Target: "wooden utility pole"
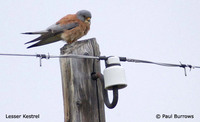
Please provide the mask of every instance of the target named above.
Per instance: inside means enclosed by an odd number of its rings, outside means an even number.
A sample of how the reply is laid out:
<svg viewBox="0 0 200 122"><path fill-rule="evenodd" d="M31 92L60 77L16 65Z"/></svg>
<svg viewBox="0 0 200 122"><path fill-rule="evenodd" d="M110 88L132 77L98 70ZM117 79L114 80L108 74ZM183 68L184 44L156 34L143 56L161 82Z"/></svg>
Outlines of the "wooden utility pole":
<svg viewBox="0 0 200 122"><path fill-rule="evenodd" d="M94 72L100 72L100 62L95 59L85 59L65 58L61 58L60 61L62 80L63 93L64 105L64 122L105 122L104 103L103 101L102 88L100 81L95 81L91 79L91 73ZM80 41L78 41L73 43L69 45L67 44L63 47L61 49L61 55L69 55L67 54L81 55L100 56L99 46L98 45L95 38L94 38L86 40Z"/></svg>

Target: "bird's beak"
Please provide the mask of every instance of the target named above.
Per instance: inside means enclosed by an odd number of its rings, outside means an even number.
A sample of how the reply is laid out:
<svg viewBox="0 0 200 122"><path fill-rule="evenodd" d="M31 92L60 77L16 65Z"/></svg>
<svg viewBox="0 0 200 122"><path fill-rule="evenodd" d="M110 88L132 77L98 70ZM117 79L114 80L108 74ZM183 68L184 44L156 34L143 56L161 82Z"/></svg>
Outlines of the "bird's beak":
<svg viewBox="0 0 200 122"><path fill-rule="evenodd" d="M91 20L91 18L89 16L86 20L86 22L90 22Z"/></svg>

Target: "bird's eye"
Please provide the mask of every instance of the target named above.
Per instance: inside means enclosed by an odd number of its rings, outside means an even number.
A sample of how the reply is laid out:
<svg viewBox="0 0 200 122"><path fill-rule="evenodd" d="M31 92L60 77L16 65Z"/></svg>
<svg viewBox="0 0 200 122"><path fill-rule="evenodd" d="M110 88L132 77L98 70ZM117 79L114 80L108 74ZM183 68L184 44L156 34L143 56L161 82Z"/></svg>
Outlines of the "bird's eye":
<svg viewBox="0 0 200 122"><path fill-rule="evenodd" d="M87 17L85 21L90 22L91 18L89 17Z"/></svg>

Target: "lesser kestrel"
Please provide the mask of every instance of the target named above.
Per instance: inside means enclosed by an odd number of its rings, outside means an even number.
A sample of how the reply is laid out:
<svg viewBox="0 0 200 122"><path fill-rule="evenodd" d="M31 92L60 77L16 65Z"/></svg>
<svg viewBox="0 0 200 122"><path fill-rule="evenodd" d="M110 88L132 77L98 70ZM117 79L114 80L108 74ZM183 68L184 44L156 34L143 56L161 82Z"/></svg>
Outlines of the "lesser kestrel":
<svg viewBox="0 0 200 122"><path fill-rule="evenodd" d="M90 28L90 21L92 16L90 12L86 10L80 10L75 14L71 14L67 15L54 24L43 31L33 32L27 32L22 34L40 34L42 35L26 43L24 44L26 44L38 41L38 42L26 48L30 48L47 44L55 42L62 40L66 41L69 44L74 43L72 42L76 41L83 36L87 34Z"/></svg>

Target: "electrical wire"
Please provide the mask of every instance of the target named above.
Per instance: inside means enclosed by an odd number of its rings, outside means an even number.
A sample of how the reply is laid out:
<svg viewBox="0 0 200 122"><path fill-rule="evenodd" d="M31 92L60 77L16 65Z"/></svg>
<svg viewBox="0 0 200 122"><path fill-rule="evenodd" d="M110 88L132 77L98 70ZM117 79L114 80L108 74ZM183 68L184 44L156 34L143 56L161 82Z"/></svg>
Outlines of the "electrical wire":
<svg viewBox="0 0 200 122"><path fill-rule="evenodd" d="M50 58L72 58L83 59L81 58L88 59L99 59L99 57L92 56L86 55L78 55L68 54L68 55L54 56L50 56Z"/></svg>
<svg viewBox="0 0 200 122"><path fill-rule="evenodd" d="M0 55L5 56L25 56L36 57L38 55L25 54L8 54L0 53Z"/></svg>
<svg viewBox="0 0 200 122"><path fill-rule="evenodd" d="M182 63L178 64L165 63L161 63L149 61L144 60L132 59L127 59L127 62L142 63L145 63L158 65L162 66L175 67L181 67L185 68L183 67L196 68L194 67L199 68L195 66L195 67L191 65L181 64Z"/></svg>
<svg viewBox="0 0 200 122"><path fill-rule="evenodd" d="M80 58L93 59L99 59L99 57L84 55L75 55L71 54L58 56L49 55L48 53L48 55L44 54L34 54L36 55L30 54L6 54L0 53L0 55L5 56L20 56L27 57L25 56L32 57L37 57L49 59L52 58L78 58L82 59Z"/></svg>
<svg viewBox="0 0 200 122"><path fill-rule="evenodd" d="M30 57L39 57L40 59L40 67L41 65L41 61L42 59L59 58L68 58L85 59L92 59L103 60L107 60L110 56L109 57L103 56L98 56L100 57L96 56L82 55L76 55L72 54L56 56L47 54L48 55L44 54L34 54L36 55L30 54L10 54L0 53L0 56L13 56ZM162 66L171 67L177 67L184 68L185 74L186 75L187 75L186 72L186 68L189 68L191 71L191 69L200 68L200 66L195 66L188 64L184 64L180 63L180 64L162 63L156 62L144 60L134 59L132 59L124 57L119 57L120 61L129 62L138 63L142 63L158 65Z"/></svg>
<svg viewBox="0 0 200 122"><path fill-rule="evenodd" d="M154 64L157 65L169 67L179 67L184 69L185 76L187 76L186 68L190 68L190 70L196 68L200 68L200 66L193 66L189 64L182 64L180 61L180 64L176 64L166 63L161 63L149 61L144 60L132 59L126 59L127 62L142 63Z"/></svg>

